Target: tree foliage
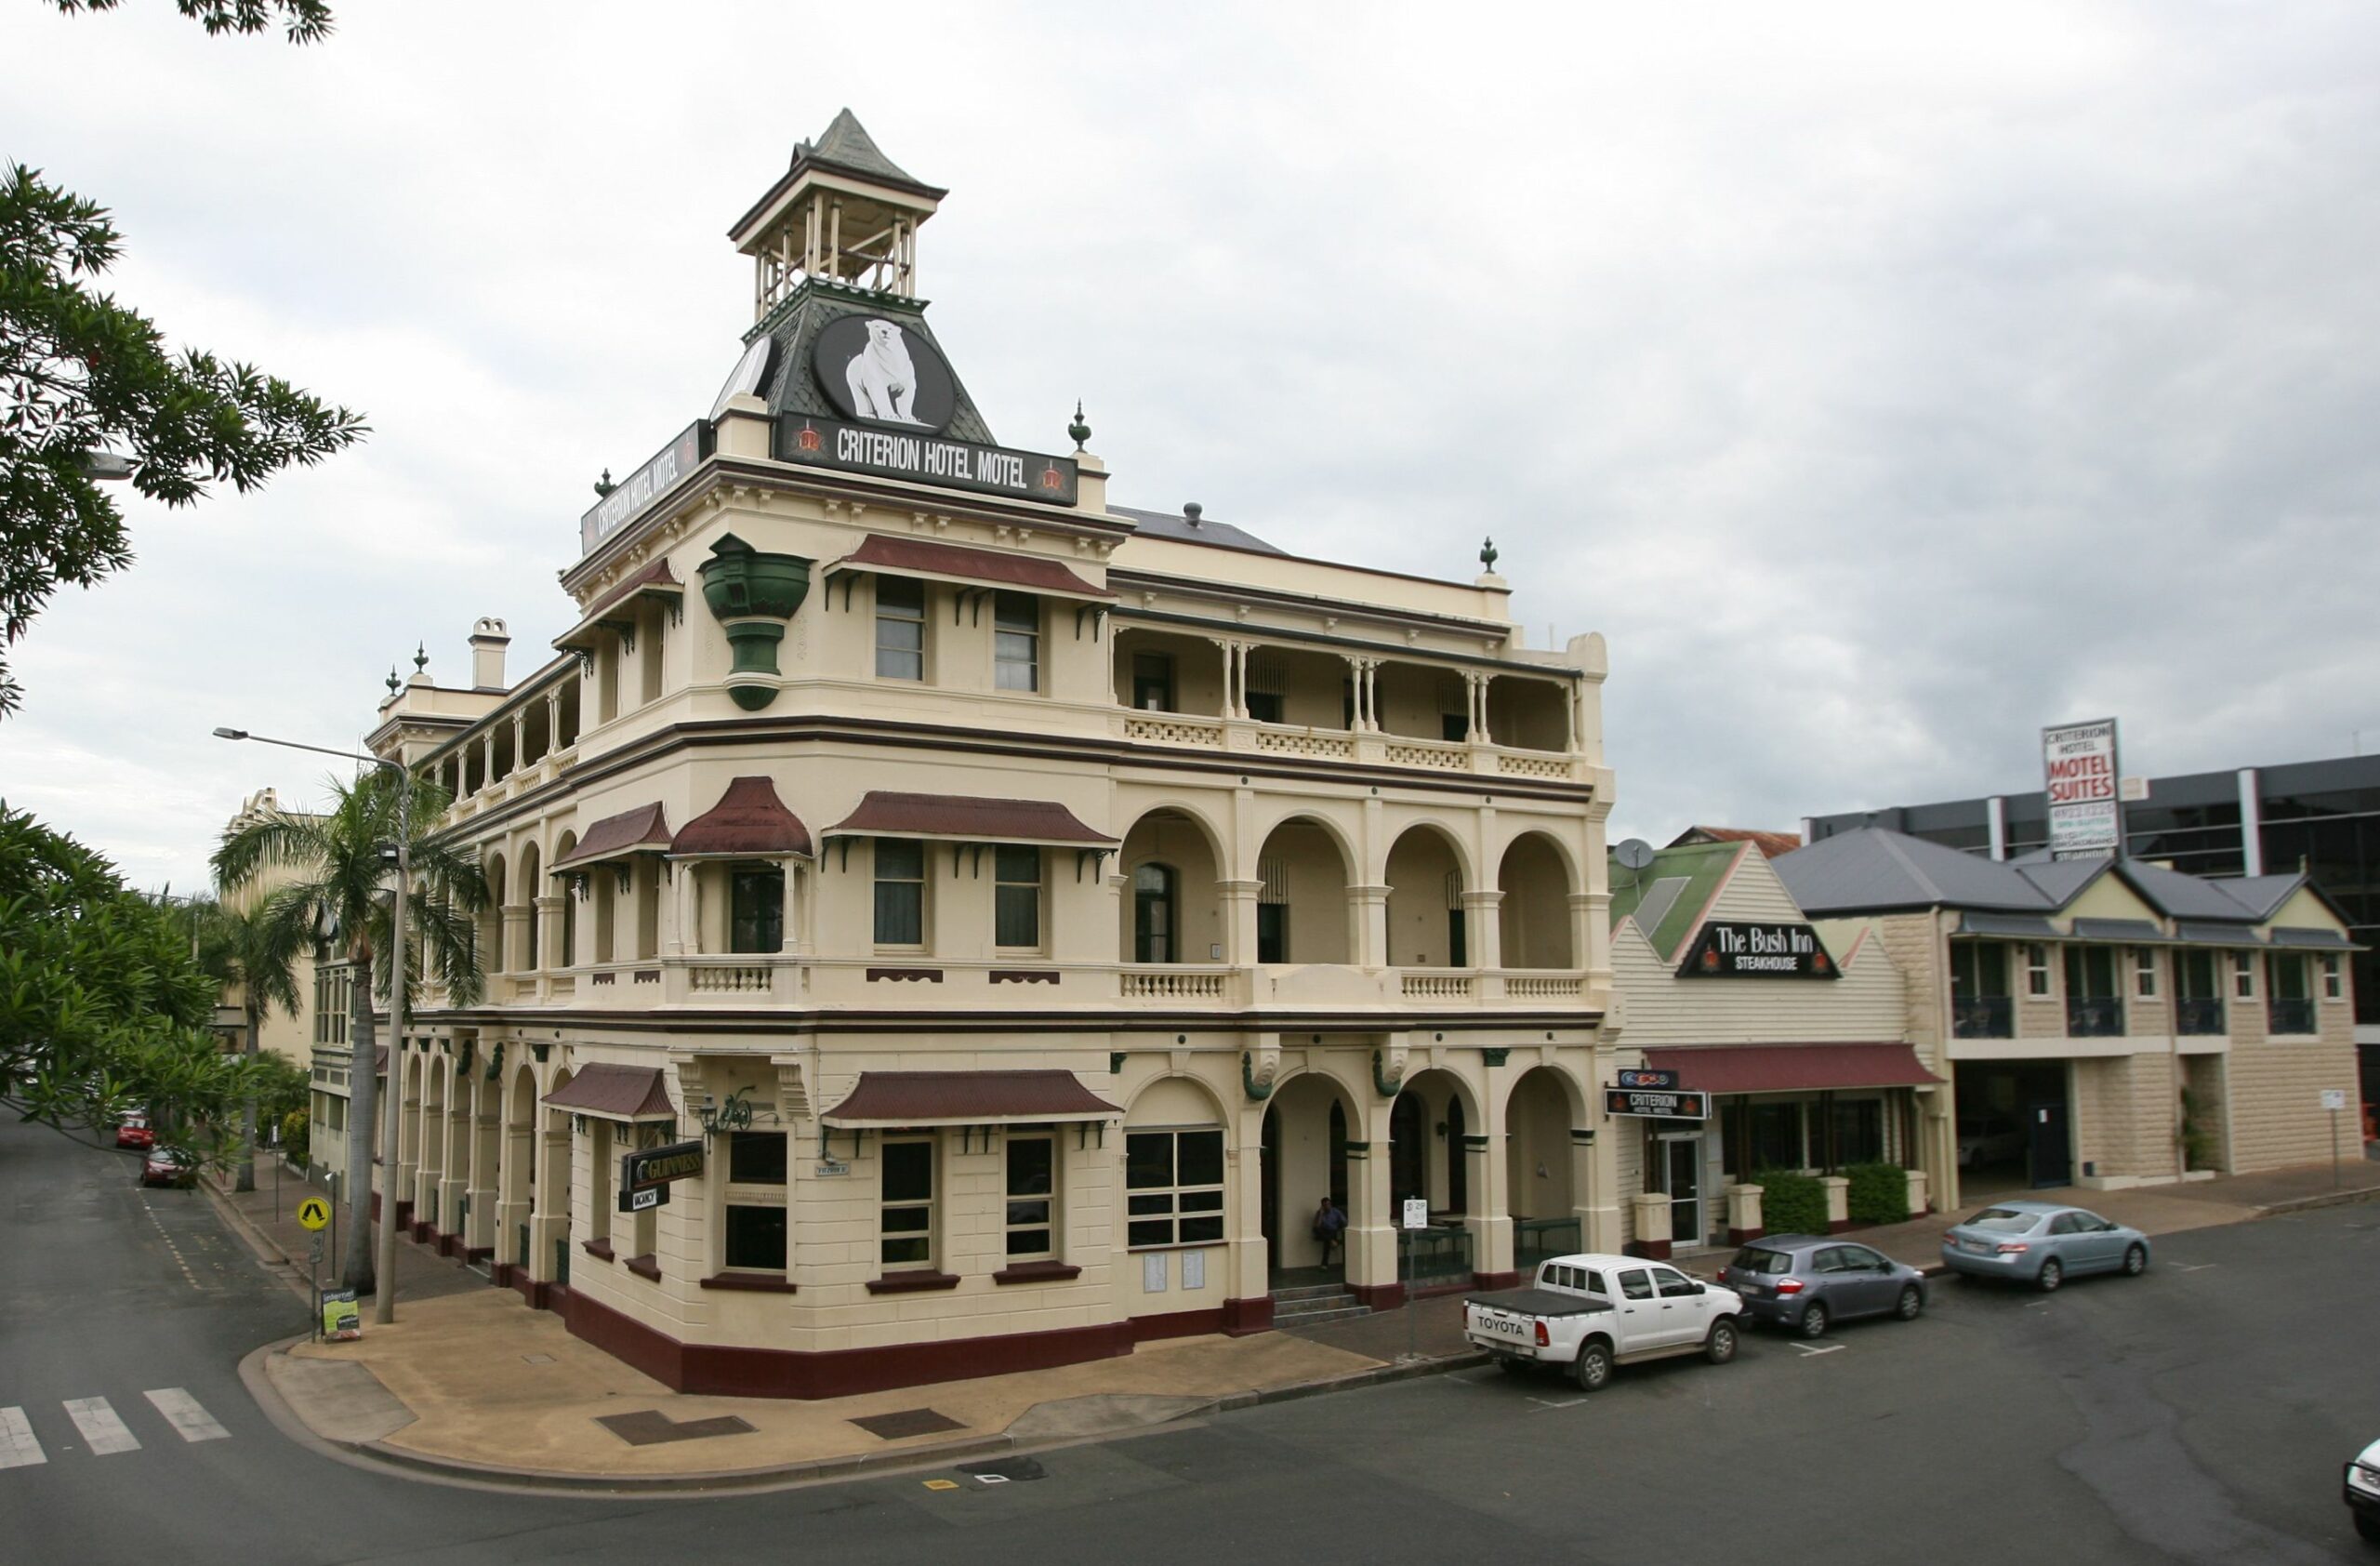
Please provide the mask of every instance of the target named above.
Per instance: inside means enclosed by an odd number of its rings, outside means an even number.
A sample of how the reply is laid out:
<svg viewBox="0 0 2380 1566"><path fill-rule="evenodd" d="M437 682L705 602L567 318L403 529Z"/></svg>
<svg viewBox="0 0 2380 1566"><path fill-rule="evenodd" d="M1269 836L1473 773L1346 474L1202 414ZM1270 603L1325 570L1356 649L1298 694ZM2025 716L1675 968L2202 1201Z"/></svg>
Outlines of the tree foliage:
<svg viewBox="0 0 2380 1566"><path fill-rule="evenodd" d="M94 463L99 453L127 458L132 489L168 506L191 505L218 483L250 491L287 466L314 464L368 432L361 418L251 366L192 349L175 356L151 321L95 286L121 254L121 239L103 206L46 182L35 169L11 162L0 182L0 717L15 710L22 697L5 658L60 585L92 586L133 559L124 519ZM332 17L323 0L178 0L179 9L213 33L262 32L278 12L293 43L315 42L329 33ZM119 0L53 0L67 13L112 9Z"/></svg>
<svg viewBox="0 0 2380 1566"><path fill-rule="evenodd" d="M223 1052L207 1026L220 989L193 957L190 911L127 888L105 857L0 802L0 1106L94 1147L112 1148L112 1129L124 1113L145 1109L161 1135L213 1164L227 1161L242 1105L265 1079L254 1065Z"/></svg>

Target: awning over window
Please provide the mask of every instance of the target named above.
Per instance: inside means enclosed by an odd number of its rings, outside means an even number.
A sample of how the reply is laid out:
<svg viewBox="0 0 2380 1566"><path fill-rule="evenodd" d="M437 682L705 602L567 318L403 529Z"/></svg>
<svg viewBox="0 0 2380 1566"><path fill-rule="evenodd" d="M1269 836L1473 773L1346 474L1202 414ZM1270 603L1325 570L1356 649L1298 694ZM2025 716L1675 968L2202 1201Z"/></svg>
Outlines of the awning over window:
<svg viewBox="0 0 2380 1566"><path fill-rule="evenodd" d="M569 853L555 859L551 871L557 873L638 853L665 853L673 843L664 806L655 803L597 820Z"/></svg>
<svg viewBox="0 0 2380 1566"><path fill-rule="evenodd" d="M870 535L856 551L826 565L822 577L856 569L972 585L989 584L1049 595L1104 601L1115 598L1113 591L1092 585L1058 560L927 539Z"/></svg>
<svg viewBox="0 0 2380 1566"><path fill-rule="evenodd" d="M849 817L825 829L825 837L861 836L930 839L969 843L1007 843L1078 848L1114 847L1119 840L1097 831L1078 820L1066 806L1056 802L986 798L870 790Z"/></svg>
<svg viewBox="0 0 2380 1566"><path fill-rule="evenodd" d="M1968 911L1963 913L1957 935L2046 941L2065 938L2043 915L2004 914Z"/></svg>
<svg viewBox="0 0 2380 1566"><path fill-rule="evenodd" d="M2352 942L2342 933L2317 927L2274 926L2270 932L2272 943L2277 946L2303 949L2339 950L2352 950Z"/></svg>
<svg viewBox="0 0 2380 1566"><path fill-rule="evenodd" d="M581 1068L562 1087L543 1096L546 1107L618 1121L674 1121L677 1115L668 1098L659 1068L593 1063Z"/></svg>
<svg viewBox="0 0 2380 1566"><path fill-rule="evenodd" d="M2179 921L2176 925L2179 941L2191 944L2242 948L2256 948L2264 944L2253 929L2245 925L2188 921Z"/></svg>
<svg viewBox="0 0 2380 1566"><path fill-rule="evenodd" d="M808 829L781 801L771 777L748 775L732 779L718 803L677 832L670 844L671 857L812 856L814 848Z"/></svg>
<svg viewBox="0 0 2380 1566"><path fill-rule="evenodd" d="M820 1119L825 1125L843 1129L1119 1120L1123 1111L1092 1095L1069 1070L1006 1070L882 1072L864 1071L851 1095Z"/></svg>
<svg viewBox="0 0 2380 1566"><path fill-rule="evenodd" d="M577 624L551 644L558 649L575 650L593 647L597 631L608 621L626 622L629 617L626 611L633 601L647 597L675 604L682 599L684 585L676 578L666 557L645 566L596 603Z"/></svg>
<svg viewBox="0 0 2380 1566"><path fill-rule="evenodd" d="M1646 1049L1644 1058L1648 1068L1676 1071L1682 1087L1718 1095L1927 1086L1942 1081L1923 1067L1907 1042L1778 1044Z"/></svg>
<svg viewBox="0 0 2380 1566"><path fill-rule="evenodd" d="M2173 944L2175 938L2167 936L2152 922L2144 920L2079 917L2072 921L2075 937L2079 939L2133 944Z"/></svg>

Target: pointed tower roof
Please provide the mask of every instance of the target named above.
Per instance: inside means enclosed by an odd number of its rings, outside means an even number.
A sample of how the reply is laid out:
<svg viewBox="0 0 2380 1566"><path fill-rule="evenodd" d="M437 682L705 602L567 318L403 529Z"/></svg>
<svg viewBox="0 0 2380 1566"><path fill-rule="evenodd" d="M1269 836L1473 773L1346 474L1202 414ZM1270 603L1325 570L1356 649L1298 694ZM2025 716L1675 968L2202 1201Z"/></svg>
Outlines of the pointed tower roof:
<svg viewBox="0 0 2380 1566"><path fill-rule="evenodd" d="M799 166L806 157L816 164L875 179L918 187L922 183L892 163L880 150L849 108L843 107L814 143L798 143L790 166Z"/></svg>

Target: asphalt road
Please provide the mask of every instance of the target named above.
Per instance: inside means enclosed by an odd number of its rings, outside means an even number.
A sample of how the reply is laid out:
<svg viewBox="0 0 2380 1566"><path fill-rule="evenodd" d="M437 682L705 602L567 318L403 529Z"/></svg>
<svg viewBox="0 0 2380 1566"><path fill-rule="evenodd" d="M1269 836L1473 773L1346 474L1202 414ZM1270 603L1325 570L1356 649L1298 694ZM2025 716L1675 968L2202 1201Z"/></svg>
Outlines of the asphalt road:
<svg viewBox="0 0 2380 1566"><path fill-rule="evenodd" d="M529 1496L433 1485L336 1461L284 1438L246 1396L235 1365L257 1344L296 1330L297 1306L192 1192L139 1191L126 1168L32 1127L0 1126L0 1465L7 1464L7 1410L20 1410L45 1460L0 1467L0 1559L48 1562L670 1562L708 1559L969 1562L1295 1560L1937 1561L2304 1562L2380 1558L2357 1543L2337 1495L2340 1462L2380 1432L2380 1357L2367 1346L2373 1283L2380 1275L2380 1205L2356 1206L2170 1238L2147 1278L2079 1281L2053 1298L1941 1281L1921 1320L1841 1326L1817 1352L1757 1333L1726 1368L1688 1360L1629 1368L1591 1400L1561 1384L1476 1371L1248 1411L1122 1440L1043 1453L1006 1484L948 1469L763 1494L689 1500ZM102 1398L137 1447L97 1453L65 1404ZM220 1438L185 1440L150 1393L220 1424Z"/></svg>

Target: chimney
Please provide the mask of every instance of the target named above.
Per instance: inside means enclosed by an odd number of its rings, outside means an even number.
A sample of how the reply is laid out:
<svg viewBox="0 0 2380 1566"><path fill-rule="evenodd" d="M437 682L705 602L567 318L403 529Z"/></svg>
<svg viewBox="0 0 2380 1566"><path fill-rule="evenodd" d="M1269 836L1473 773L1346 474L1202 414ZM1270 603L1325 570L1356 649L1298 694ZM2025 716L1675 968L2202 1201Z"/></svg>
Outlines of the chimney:
<svg viewBox="0 0 2380 1566"><path fill-rule="evenodd" d="M477 621L469 641L472 655L473 683L476 689L499 691L507 688L505 678L505 657L509 640L506 622L500 618L483 617Z"/></svg>

